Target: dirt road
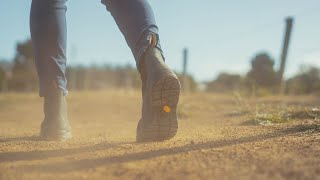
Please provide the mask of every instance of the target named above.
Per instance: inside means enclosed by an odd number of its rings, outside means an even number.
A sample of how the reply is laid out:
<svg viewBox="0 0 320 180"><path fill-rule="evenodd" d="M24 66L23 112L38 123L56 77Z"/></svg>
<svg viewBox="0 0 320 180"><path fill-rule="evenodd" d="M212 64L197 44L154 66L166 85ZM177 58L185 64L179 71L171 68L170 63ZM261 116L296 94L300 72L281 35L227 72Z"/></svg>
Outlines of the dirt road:
<svg viewBox="0 0 320 180"><path fill-rule="evenodd" d="M293 111L305 108L318 109L320 104L320 99L312 96L300 97L241 98L230 95L188 94L182 96L180 110L179 131L176 137L169 141L153 143L135 143L135 128L140 116L141 101L139 92L114 91L105 91L101 92L74 92L68 97L69 103L69 114L74 136L72 140L65 142L47 142L37 140L42 114L42 100L35 94L0 94L0 179L6 180L15 179L182 179L320 179L320 122L317 118L306 116L299 116L285 123L270 124L269 121L259 121L256 117L266 111L281 112L289 109Z"/></svg>

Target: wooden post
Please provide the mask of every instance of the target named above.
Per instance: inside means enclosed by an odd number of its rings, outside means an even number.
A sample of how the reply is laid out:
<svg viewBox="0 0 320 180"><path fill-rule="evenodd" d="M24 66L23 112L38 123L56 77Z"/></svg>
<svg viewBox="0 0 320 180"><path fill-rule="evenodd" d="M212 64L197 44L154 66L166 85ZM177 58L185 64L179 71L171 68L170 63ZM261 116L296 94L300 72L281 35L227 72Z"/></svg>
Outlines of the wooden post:
<svg viewBox="0 0 320 180"><path fill-rule="evenodd" d="M3 92L7 92L8 90L8 81L9 77L8 79L9 75L7 74L10 74L6 71L4 71L4 78L2 82L2 87L1 91Z"/></svg>
<svg viewBox="0 0 320 180"><path fill-rule="evenodd" d="M290 39L292 28L293 23L293 19L292 17L288 17L287 19L286 17L286 28L284 40L282 52L281 59L281 63L279 73L279 91L282 95L284 92L285 88L285 84L283 79L283 75L285 70L286 60L288 52L288 50Z"/></svg>
<svg viewBox="0 0 320 180"><path fill-rule="evenodd" d="M189 49L185 48L183 50L183 65L182 80L182 88L184 91L188 91L189 87L188 86L187 71L188 55L188 50Z"/></svg>

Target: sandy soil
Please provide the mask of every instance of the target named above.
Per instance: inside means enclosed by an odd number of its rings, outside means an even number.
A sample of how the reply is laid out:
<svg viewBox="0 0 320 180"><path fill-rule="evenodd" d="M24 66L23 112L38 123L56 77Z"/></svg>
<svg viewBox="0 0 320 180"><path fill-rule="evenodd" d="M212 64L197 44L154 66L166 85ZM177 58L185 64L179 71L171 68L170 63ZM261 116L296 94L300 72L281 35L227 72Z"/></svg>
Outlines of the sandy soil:
<svg viewBox="0 0 320 180"><path fill-rule="evenodd" d="M47 142L37 140L39 125L43 117L42 110L42 100L35 94L0 94L0 179L8 180L13 179L177 179L320 179L320 121L312 118L302 118L284 123L277 124L255 125L250 122L252 112L265 110L266 107L280 110L290 108L319 107L320 99L312 96L304 97L288 97L248 98L239 99L231 95L187 94L182 96L180 110L179 131L176 137L170 141L151 143L135 143L135 128L140 116L141 101L139 92L131 91L105 91L101 92L74 92L68 97L69 105L69 115L73 130L74 138L66 142Z"/></svg>

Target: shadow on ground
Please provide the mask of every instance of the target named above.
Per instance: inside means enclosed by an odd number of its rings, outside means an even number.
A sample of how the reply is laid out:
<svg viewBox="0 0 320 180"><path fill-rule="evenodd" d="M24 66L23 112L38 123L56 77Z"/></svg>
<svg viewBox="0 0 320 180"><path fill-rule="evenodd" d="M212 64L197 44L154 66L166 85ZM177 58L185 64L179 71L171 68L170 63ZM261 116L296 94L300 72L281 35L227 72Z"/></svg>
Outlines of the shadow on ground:
<svg viewBox="0 0 320 180"><path fill-rule="evenodd" d="M25 141L38 141L39 139L39 137L37 136L27 136L25 137L20 137L8 138L0 139L0 143L9 142Z"/></svg>
<svg viewBox="0 0 320 180"><path fill-rule="evenodd" d="M17 168L23 171L34 172L69 172L88 169L110 164L124 163L137 161L149 159L163 156L172 155L198 150L207 149L212 149L224 147L228 146L261 141L269 139L291 135L295 135L303 132L314 133L320 132L320 125L298 125L293 127L285 129L277 130L271 133L254 136L243 137L238 139L224 140L212 141L203 143L195 144L189 144L181 147L177 147L166 149L162 149L145 152L140 152L122 155L118 156L114 156L96 159L92 159L74 160L66 162L61 162L48 164L34 165L26 165L18 166ZM129 143L110 144L106 143L103 143L92 146L84 147L72 149L66 149L46 151L34 152L18 152L0 153L0 163L5 162L11 161L28 160L33 160L44 159L52 157L62 157L67 155L71 155L76 153L87 152L102 150L115 147L121 144L127 144Z"/></svg>
<svg viewBox="0 0 320 180"><path fill-rule="evenodd" d="M127 142L119 143L112 143L105 142L91 146L88 146L76 148L63 149L53 150L40 151L22 152L12 152L0 153L0 163L7 162L19 161L28 160L38 160L51 158L56 157L60 157L77 154L79 153L92 152L101 150L105 150L110 148L114 148L123 144L131 144ZM25 139L26 141L30 141L30 139L34 140L38 140L37 138L25 137L18 140ZM16 142L16 138L14 138Z"/></svg>

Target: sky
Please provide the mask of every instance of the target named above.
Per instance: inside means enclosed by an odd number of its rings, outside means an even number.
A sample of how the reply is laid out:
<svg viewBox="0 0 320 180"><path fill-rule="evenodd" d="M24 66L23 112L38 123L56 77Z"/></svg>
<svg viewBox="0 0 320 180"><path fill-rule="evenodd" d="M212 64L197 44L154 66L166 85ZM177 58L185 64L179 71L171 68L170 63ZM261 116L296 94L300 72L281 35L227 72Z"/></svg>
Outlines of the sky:
<svg viewBox="0 0 320 180"><path fill-rule="evenodd" d="M294 21L285 75L287 79L298 72L302 64L320 66L320 0L270 0L266 1L248 0L204 0L200 1L190 0L148 0L155 13L157 23L159 27L161 44L166 57L167 64L178 72L182 72L182 50L187 47L189 51L188 72L199 81L206 81L214 79L220 72L224 72L245 74L251 67L250 61L258 53L267 51L275 61L275 70L279 67L285 28L285 18L289 16L294 17ZM98 65L109 64L116 65L135 64L132 54L112 17L99 0L69 0L67 4L68 42L67 53L69 65ZM29 19L31 0L0 0L0 59L12 60L14 56L16 44L30 38Z"/></svg>

